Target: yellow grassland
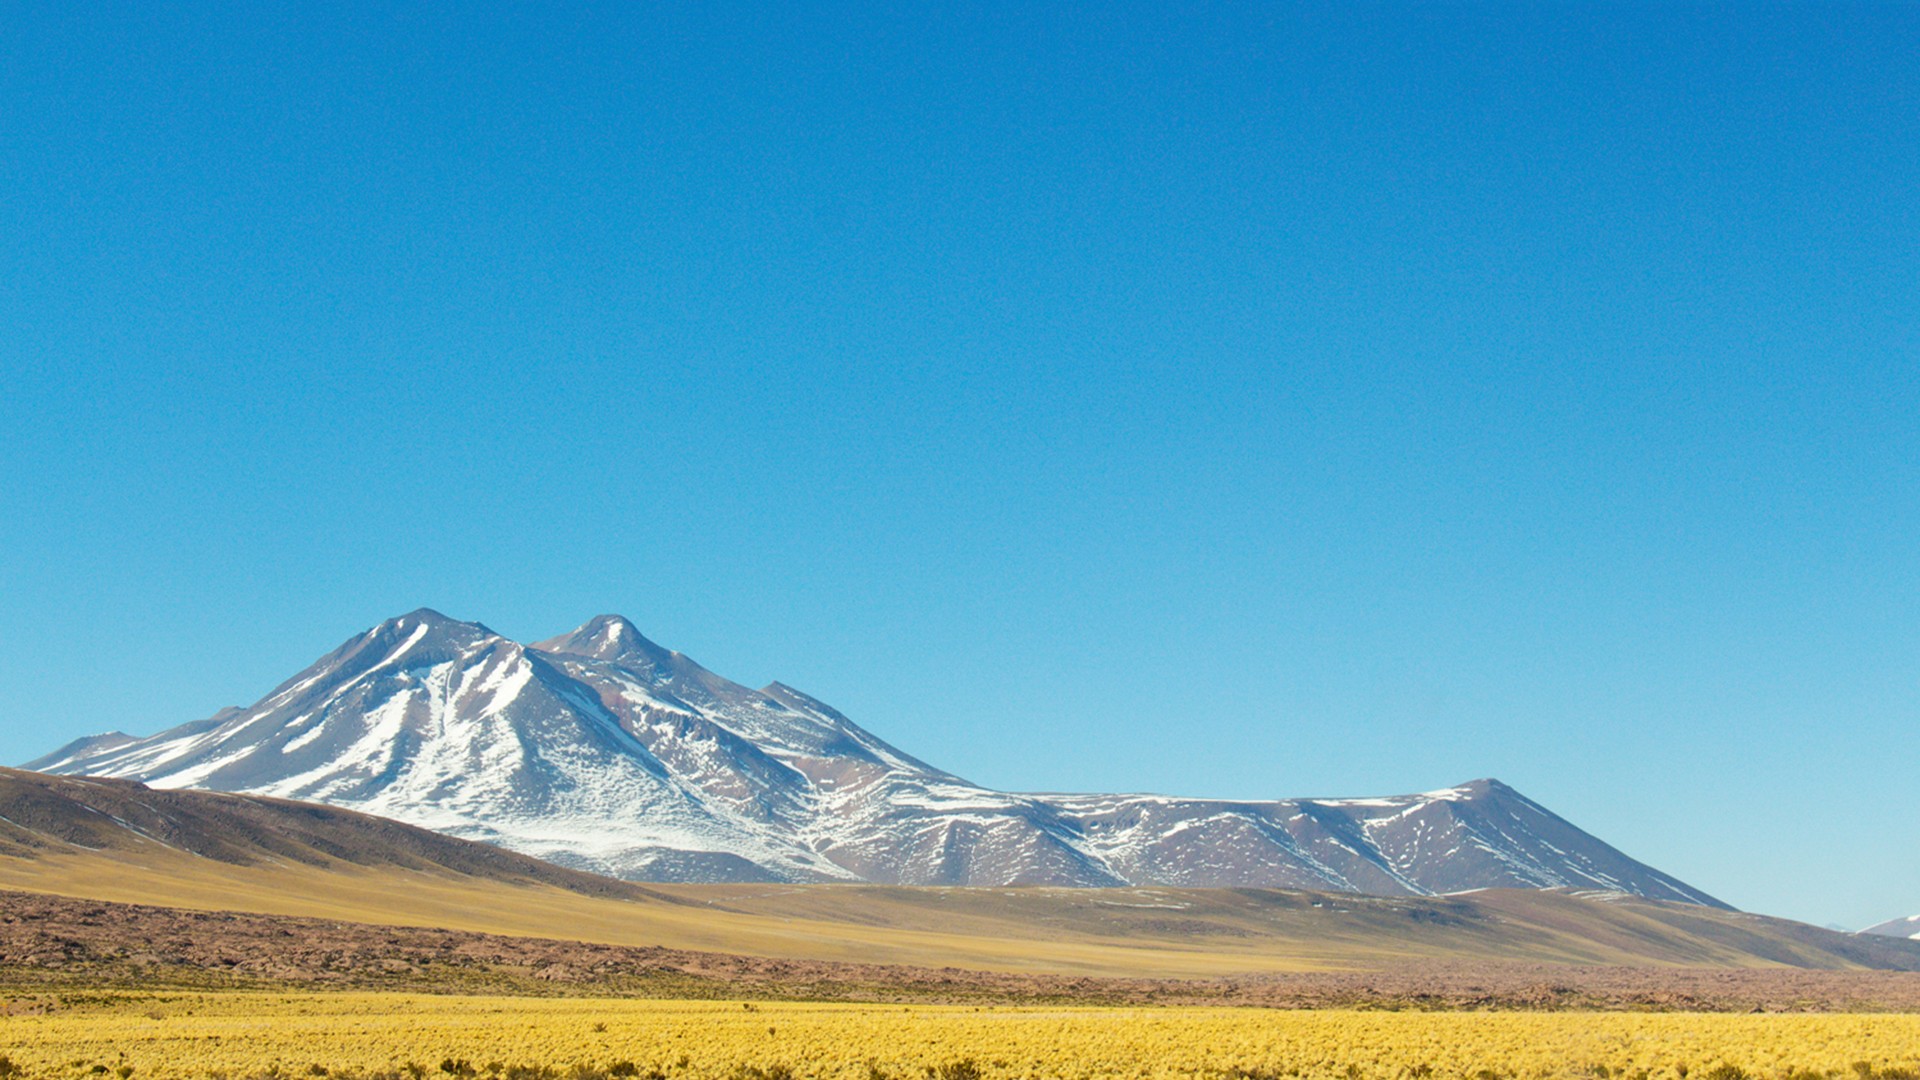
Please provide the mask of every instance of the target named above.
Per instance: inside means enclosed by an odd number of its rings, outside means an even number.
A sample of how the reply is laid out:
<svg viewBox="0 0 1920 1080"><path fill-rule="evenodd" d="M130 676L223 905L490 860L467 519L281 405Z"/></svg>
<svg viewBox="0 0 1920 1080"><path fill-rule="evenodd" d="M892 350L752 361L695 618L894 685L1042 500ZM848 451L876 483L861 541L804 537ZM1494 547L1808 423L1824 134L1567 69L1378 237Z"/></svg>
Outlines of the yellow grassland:
<svg viewBox="0 0 1920 1080"><path fill-rule="evenodd" d="M657 1075L677 1080L771 1077L922 1080L929 1076L986 1079L1301 1077L1305 1080L1447 1080L1616 1077L1676 1080L1720 1078L1899 1077L1920 1068L1920 1015L1286 1012L1248 1009L993 1008L409 996L386 994L229 993L104 995L41 1015L0 1016L0 1049L18 1078L172 1080L226 1077L415 1076L438 1080L467 1073L593 1077Z"/></svg>

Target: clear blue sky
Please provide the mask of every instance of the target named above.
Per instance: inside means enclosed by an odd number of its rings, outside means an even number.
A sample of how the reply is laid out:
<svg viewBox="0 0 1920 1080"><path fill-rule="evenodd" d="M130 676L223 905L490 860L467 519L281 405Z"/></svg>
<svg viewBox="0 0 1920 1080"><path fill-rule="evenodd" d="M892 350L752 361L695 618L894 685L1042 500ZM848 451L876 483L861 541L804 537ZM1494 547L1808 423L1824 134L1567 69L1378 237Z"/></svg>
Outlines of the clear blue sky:
<svg viewBox="0 0 1920 1080"><path fill-rule="evenodd" d="M1910 4L1242 6L817 8L243 5L8 6L0 35L0 761L21 761L96 729L150 731L253 699L354 632L422 604L531 640L613 610L729 677L802 686L913 753L995 787L1268 796L1390 793L1497 775L1634 855L1750 909L1858 926L1920 907L1920 9Z"/></svg>

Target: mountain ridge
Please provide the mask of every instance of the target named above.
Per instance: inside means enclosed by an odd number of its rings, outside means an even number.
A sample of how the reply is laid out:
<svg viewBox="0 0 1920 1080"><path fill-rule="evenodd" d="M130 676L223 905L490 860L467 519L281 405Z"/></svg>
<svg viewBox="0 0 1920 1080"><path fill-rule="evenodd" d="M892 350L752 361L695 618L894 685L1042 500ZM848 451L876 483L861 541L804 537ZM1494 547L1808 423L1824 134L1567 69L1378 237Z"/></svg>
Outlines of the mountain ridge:
<svg viewBox="0 0 1920 1080"><path fill-rule="evenodd" d="M902 752L829 706L780 682L751 690L651 641L623 616L597 615L571 632L526 645L423 607L354 636L253 704L141 738L114 732L77 741L26 766L48 772L124 777L164 788L197 787L330 803L500 845L567 866L634 880L849 881L928 885L1251 886L1418 896L1498 887L1599 889L1714 906L1721 901L1620 853L1498 780L1484 779L1415 795L1343 799L1231 800L1135 794L1030 794L986 789Z"/></svg>

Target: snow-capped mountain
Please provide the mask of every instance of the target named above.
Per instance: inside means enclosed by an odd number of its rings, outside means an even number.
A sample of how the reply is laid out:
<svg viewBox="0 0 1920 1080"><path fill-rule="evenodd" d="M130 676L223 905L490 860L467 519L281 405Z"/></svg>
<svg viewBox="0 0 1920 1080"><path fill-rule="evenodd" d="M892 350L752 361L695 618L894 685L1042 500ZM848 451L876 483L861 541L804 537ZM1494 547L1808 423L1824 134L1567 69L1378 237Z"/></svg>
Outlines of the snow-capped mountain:
<svg viewBox="0 0 1920 1080"><path fill-rule="evenodd" d="M1864 929L1860 933L1920 940L1920 914L1911 917L1896 919Z"/></svg>
<svg viewBox="0 0 1920 1080"><path fill-rule="evenodd" d="M778 683L753 691L647 640L625 618L601 615L568 634L527 646L423 608L357 635L255 704L141 739L115 732L83 739L25 767L46 772L125 777L155 786L255 793L333 804L503 846L561 864L639 880L854 880L902 884L1260 886L1426 895L1498 886L1591 889L1718 906L1721 902L1622 854L1497 781L1483 780L1416 796L1250 802L1138 795L1032 795L988 790L904 754L816 699Z"/></svg>

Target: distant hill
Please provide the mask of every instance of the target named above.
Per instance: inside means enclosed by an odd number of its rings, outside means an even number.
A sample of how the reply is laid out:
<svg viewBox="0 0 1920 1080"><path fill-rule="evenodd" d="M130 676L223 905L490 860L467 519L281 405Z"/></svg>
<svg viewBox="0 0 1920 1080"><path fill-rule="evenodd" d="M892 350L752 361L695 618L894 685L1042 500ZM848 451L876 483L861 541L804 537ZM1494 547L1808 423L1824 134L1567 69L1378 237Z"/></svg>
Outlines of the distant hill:
<svg viewBox="0 0 1920 1080"><path fill-rule="evenodd" d="M1868 928L1860 932L1864 934L1888 936L1913 940L1920 940L1920 915L1891 920Z"/></svg>
<svg viewBox="0 0 1920 1080"><path fill-rule="evenodd" d="M0 889L185 909L233 911L803 960L1133 977L1205 977L1294 970L1395 969L1417 962L1920 970L1920 942L1837 933L1789 921L1611 892L1499 890L1445 898L1389 898L1266 889L1082 888L971 888L777 884L635 885L551 866L509 852L338 808L211 792L150 790L137 784L0 770Z"/></svg>
<svg viewBox="0 0 1920 1080"><path fill-rule="evenodd" d="M135 782L110 778L62 777L0 767L0 859L24 861L77 855L105 861L165 851L236 867L303 867L326 871L395 870L453 880L469 879L508 885L542 885L595 897L637 899L656 895L640 886L565 868L492 846L463 840L399 822L324 805L263 797L154 789Z"/></svg>
<svg viewBox="0 0 1920 1080"><path fill-rule="evenodd" d="M126 777L164 788L199 788L301 799L361 810L611 876L656 882L838 881L917 885L1263 887L1422 897L1485 888L1588 888L1721 907L1710 895L1629 857L1494 779L1419 794L1376 798L1245 801L1141 795L1019 795L986 789L906 755L823 703L778 682L753 691L647 640L623 617L599 616L569 634L527 646L423 608L360 633L255 704L141 739L114 732L81 740L29 765L50 773Z"/></svg>

